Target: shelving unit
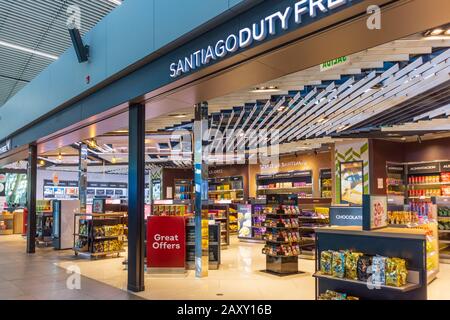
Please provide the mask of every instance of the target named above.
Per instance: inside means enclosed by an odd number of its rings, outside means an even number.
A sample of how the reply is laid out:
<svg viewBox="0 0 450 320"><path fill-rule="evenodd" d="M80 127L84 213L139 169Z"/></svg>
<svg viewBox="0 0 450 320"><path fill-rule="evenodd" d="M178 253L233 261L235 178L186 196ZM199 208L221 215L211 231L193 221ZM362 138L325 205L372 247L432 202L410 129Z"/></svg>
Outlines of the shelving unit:
<svg viewBox="0 0 450 320"><path fill-rule="evenodd" d="M223 200L229 200L233 202L241 202L245 200L246 196L244 190L243 176L232 176L234 177L216 178L212 178L208 180L208 184L209 188L208 193L208 197L210 200L214 200L218 201Z"/></svg>
<svg viewBox="0 0 450 320"><path fill-rule="evenodd" d="M257 198L263 198L269 195L280 194L296 194L300 198L312 198L313 189L312 176L312 171L295 171L270 175L257 175Z"/></svg>
<svg viewBox="0 0 450 320"><path fill-rule="evenodd" d="M0 235L12 235L14 232L14 215L12 214L3 212L3 213L0 214Z"/></svg>
<svg viewBox="0 0 450 320"><path fill-rule="evenodd" d="M185 180L179 179L175 179L174 182L175 187L174 198L176 200L191 200L194 198L193 187L193 181L189 179L183 179Z"/></svg>
<svg viewBox="0 0 450 320"><path fill-rule="evenodd" d="M331 199L332 197L332 173L331 169L324 169L320 170L320 176L319 180L320 184L320 192L321 198L327 198Z"/></svg>
<svg viewBox="0 0 450 320"><path fill-rule="evenodd" d="M82 255L91 258L96 258L110 256L115 256L120 257L120 253L125 252L123 248L124 242L124 232L125 226L121 223L124 217L124 214L75 214L74 223L74 230L77 230L74 234L74 249L75 255Z"/></svg>
<svg viewBox="0 0 450 320"><path fill-rule="evenodd" d="M396 163L388 163L386 169L387 169L386 192L389 197L403 197L403 202L405 195L406 190L405 179L405 174L406 172L404 164Z"/></svg>
<svg viewBox="0 0 450 320"><path fill-rule="evenodd" d="M161 216L159 215L172 216L184 216L193 212L193 205L191 200L154 200L152 208L152 215L156 215Z"/></svg>
<svg viewBox="0 0 450 320"><path fill-rule="evenodd" d="M320 270L320 259L316 259L316 270L314 275L316 283L316 299L328 290L346 293L364 300L427 300L427 294L428 276L426 266L427 262L426 241L426 232L422 230L407 230L399 228L387 228L374 231L362 231L361 227L332 227L330 228L320 228L316 230L317 247L315 256L320 257L322 252L328 250L337 251L349 249L369 255L376 255L402 258L406 260L408 268L407 284L401 287L393 287L382 284L377 286L377 290L372 290L366 282L339 278L322 274Z"/></svg>
<svg viewBox="0 0 450 320"><path fill-rule="evenodd" d="M436 206L437 214L439 239L440 263L450 264L450 197L437 197L432 200Z"/></svg>
<svg viewBox="0 0 450 320"><path fill-rule="evenodd" d="M221 246L220 227L220 223L209 224L209 269L214 270L219 269L221 262ZM187 267L190 271L195 269L195 225L193 219L189 219L186 225L186 251Z"/></svg>
<svg viewBox="0 0 450 320"><path fill-rule="evenodd" d="M218 223L220 227L221 243L222 249L226 249L230 243L230 237L229 214L229 204L209 204L209 215Z"/></svg>
<svg viewBox="0 0 450 320"><path fill-rule="evenodd" d="M331 203L331 199L326 199L318 198L316 199L299 199L298 205L301 212L299 218L299 228L301 240L300 245L301 252L300 257L307 259L315 259L315 244L316 240L315 235L315 229L322 227L329 226L330 222L329 217Z"/></svg>
<svg viewBox="0 0 450 320"><path fill-rule="evenodd" d="M299 223L298 219L300 212L297 206L297 197L291 197L284 199L279 196L277 205L273 204L274 199L268 203L268 206L273 205L272 209L267 210L270 207L266 207L266 215L265 225L266 229L265 238L266 244L262 251L266 256L266 272L280 276L294 274L298 274L298 257L300 253L299 241L300 243Z"/></svg>

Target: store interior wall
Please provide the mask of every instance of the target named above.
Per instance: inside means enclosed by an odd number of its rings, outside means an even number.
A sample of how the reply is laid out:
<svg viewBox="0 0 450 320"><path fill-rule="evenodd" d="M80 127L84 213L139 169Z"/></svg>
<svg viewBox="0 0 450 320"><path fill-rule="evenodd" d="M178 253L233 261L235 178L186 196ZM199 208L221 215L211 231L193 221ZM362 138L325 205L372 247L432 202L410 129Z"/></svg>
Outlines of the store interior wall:
<svg viewBox="0 0 450 320"><path fill-rule="evenodd" d="M439 160L450 160L450 138L442 138L444 139L425 140L421 142L396 142L378 139L371 139L371 151L372 176L371 189L373 194L378 195L386 195L386 181L387 177L386 168L386 162L397 162L401 163L408 162L427 162ZM378 179L383 179L383 188L378 188Z"/></svg>
<svg viewBox="0 0 450 320"><path fill-rule="evenodd" d="M282 156L279 160L279 165L266 168L258 164L253 164L249 165L249 178L252 182L249 186L249 193L250 197L256 197L257 190L256 177L259 174L272 174L280 172L295 171L312 170L313 174L313 197L320 198L319 177L321 169L328 169L332 168L333 160L331 151L327 152L320 152L316 154L313 152L306 154Z"/></svg>

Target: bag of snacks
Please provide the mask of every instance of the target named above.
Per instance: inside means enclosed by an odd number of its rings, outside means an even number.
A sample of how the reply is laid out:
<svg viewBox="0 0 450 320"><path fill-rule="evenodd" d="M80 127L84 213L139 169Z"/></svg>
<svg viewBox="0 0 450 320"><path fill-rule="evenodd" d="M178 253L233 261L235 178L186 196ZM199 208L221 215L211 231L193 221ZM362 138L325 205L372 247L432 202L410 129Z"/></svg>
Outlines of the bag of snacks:
<svg viewBox="0 0 450 320"><path fill-rule="evenodd" d="M377 285L383 284L383 286L386 282L385 272L386 262L387 257L378 256L374 256L372 262L372 284Z"/></svg>
<svg viewBox="0 0 450 320"><path fill-rule="evenodd" d="M346 251L345 256L345 278L353 280L358 280L357 266L359 258L364 255L362 254L363 253Z"/></svg>
<svg viewBox="0 0 450 320"><path fill-rule="evenodd" d="M326 275L330 275L332 274L331 270L332 260L332 256L333 252L331 251L322 251L321 254L320 267L321 273L325 274Z"/></svg>
<svg viewBox="0 0 450 320"><path fill-rule="evenodd" d="M334 251L332 255L332 276L339 278L344 278L345 272L345 253L343 252Z"/></svg>
<svg viewBox="0 0 450 320"><path fill-rule="evenodd" d="M392 286L399 287L406 285L407 279L407 275L406 260L399 258L386 258L386 285Z"/></svg>
<svg viewBox="0 0 450 320"><path fill-rule="evenodd" d="M359 257L357 264L357 272L358 280L360 281L367 282L371 275L368 271L369 268L369 271L372 265L372 257L367 255L362 255L364 256Z"/></svg>
<svg viewBox="0 0 450 320"><path fill-rule="evenodd" d="M319 296L319 300L345 300L347 299L347 295L343 293L339 293L334 291L328 290L327 291Z"/></svg>

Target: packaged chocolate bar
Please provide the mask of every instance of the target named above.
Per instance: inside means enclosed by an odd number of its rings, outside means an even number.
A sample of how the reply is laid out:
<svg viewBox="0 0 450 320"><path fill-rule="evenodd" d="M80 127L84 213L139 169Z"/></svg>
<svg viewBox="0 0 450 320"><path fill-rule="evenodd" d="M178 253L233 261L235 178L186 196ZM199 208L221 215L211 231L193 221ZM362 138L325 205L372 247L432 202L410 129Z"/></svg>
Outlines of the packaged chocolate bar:
<svg viewBox="0 0 450 320"><path fill-rule="evenodd" d="M406 260L399 258L386 258L386 285L392 286L399 287L406 285L407 279L407 273Z"/></svg>
<svg viewBox="0 0 450 320"><path fill-rule="evenodd" d="M372 284L377 285L384 285L386 282L385 272L386 262L386 257L379 256L375 256L372 260Z"/></svg>
<svg viewBox="0 0 450 320"><path fill-rule="evenodd" d="M332 274L331 270L332 260L332 256L333 252L331 251L322 251L321 254L320 267L321 273L325 274L326 275L330 275Z"/></svg>
<svg viewBox="0 0 450 320"><path fill-rule="evenodd" d="M358 280L360 281L367 282L371 275L372 257L367 255L363 255L359 257L357 265L357 272Z"/></svg>
<svg viewBox="0 0 450 320"><path fill-rule="evenodd" d="M339 278L344 278L345 272L345 253L340 251L339 252L335 251L334 251L332 255L332 276Z"/></svg>
<svg viewBox="0 0 450 320"><path fill-rule="evenodd" d="M334 292L336 291L327 290L327 291L319 296L319 300L346 300L347 296L346 294L342 293Z"/></svg>
<svg viewBox="0 0 450 320"><path fill-rule="evenodd" d="M357 266L359 258L364 255L362 254L364 253L346 251L345 254L345 278L353 280L358 280Z"/></svg>

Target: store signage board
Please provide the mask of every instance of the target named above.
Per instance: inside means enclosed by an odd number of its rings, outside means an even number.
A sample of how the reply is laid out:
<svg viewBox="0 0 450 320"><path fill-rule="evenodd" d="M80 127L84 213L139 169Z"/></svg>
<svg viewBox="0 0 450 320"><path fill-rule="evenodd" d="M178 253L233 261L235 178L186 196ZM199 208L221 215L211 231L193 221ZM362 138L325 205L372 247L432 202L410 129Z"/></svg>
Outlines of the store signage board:
<svg viewBox="0 0 450 320"><path fill-rule="evenodd" d="M147 230L147 239L148 243L147 248L147 264L148 268L167 269L185 269L186 251L186 245L185 241L186 237L185 220L183 217L153 216L148 217Z"/></svg>
<svg viewBox="0 0 450 320"><path fill-rule="evenodd" d="M335 68L349 63L350 62L350 58L346 56L342 56L344 57L339 57L339 58L328 61L325 62L320 65L320 71L322 72L334 69Z"/></svg>
<svg viewBox="0 0 450 320"><path fill-rule="evenodd" d="M432 162L428 163L425 163L409 165L408 168L408 173L411 174L420 174L435 173L439 173L440 171L440 163L438 162Z"/></svg>
<svg viewBox="0 0 450 320"><path fill-rule="evenodd" d="M320 1L312 0L301 0L278 11L273 12L236 32L225 36L216 42L192 53L171 63L169 67L170 77L175 78L179 77L203 66L207 66L214 61L221 60L227 56L250 47L254 44L260 43L269 38L288 31L294 25L302 25L306 19L317 20L325 14L331 13L346 4L351 4L350 0L324 0Z"/></svg>
<svg viewBox="0 0 450 320"><path fill-rule="evenodd" d="M338 206L331 206L330 209L330 226L362 226L363 218L363 211L362 207Z"/></svg>
<svg viewBox="0 0 450 320"><path fill-rule="evenodd" d="M363 195L363 230L368 231L384 228L388 226L388 209L387 205L388 201L386 196Z"/></svg>
<svg viewBox="0 0 450 320"><path fill-rule="evenodd" d="M394 165L391 164L387 166L387 173L396 174L403 174L405 170L405 169L404 165L402 165L398 164Z"/></svg>
<svg viewBox="0 0 450 320"><path fill-rule="evenodd" d="M11 149L11 140L9 139L5 141L0 144L0 154L3 154L9 152Z"/></svg>
<svg viewBox="0 0 450 320"><path fill-rule="evenodd" d="M445 161L447 162L442 162L441 165L441 171L444 172L450 172L450 161Z"/></svg>

